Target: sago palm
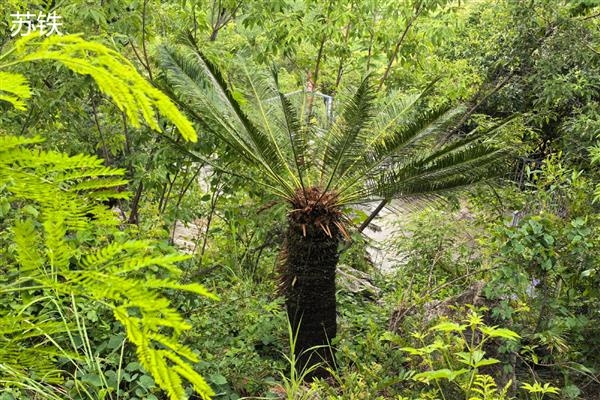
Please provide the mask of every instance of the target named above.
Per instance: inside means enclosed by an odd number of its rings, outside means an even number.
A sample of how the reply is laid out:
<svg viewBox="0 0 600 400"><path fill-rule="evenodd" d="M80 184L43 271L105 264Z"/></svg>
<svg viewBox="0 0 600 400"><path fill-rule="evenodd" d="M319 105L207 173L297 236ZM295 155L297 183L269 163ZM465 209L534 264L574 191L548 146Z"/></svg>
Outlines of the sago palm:
<svg viewBox="0 0 600 400"><path fill-rule="evenodd" d="M416 106L422 96L417 95L391 102L377 102L368 79L363 80L355 91L344 100L342 110L325 129L304 121L308 119L278 90L276 75L266 79L248 71L233 90L216 66L196 47L176 47L161 46L158 53L164 78L172 92L206 131L217 136L260 172L259 184L289 205L288 225L284 249L284 285L288 314L295 333L298 329L296 352L300 357L300 368L325 360L331 362L332 352L326 346L336 335L336 265L338 261L338 246L351 229L348 215L353 206L384 199L416 197L424 199L437 197L444 192L464 187L494 175L492 169L505 152L486 143L487 132L475 132L440 145L440 136L461 110L444 108L421 113Z"/></svg>

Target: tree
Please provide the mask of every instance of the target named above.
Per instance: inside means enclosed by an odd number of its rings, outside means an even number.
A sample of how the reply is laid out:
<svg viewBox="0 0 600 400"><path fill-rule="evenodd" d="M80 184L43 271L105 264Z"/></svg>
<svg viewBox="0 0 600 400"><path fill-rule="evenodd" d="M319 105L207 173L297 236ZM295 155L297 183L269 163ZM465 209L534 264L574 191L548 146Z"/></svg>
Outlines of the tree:
<svg viewBox="0 0 600 400"><path fill-rule="evenodd" d="M246 76L235 87L244 89L234 90L226 82L220 70L195 46L170 47L165 45L159 48L158 56L165 80L181 103L205 130L217 136L260 172L259 179L249 180L284 201L289 208L287 233L282 253L282 284L292 329L298 334L296 348L300 369L314 366L323 359L331 364L333 352L326 346L336 335L336 295L335 280L339 243L348 238L349 217L353 206L371 201L391 198L436 199L444 192L465 187L494 175L495 161L502 159L506 152L488 143L486 132L474 132L441 145L436 140L460 113L462 109L442 107L424 112L419 110L424 93L400 99L396 97L378 100L369 79L365 78L354 92L346 96L341 112L328 127L305 123L304 108L298 112L291 100L277 89L277 74L268 77L241 64ZM326 368L318 368L313 376L326 376ZM501 123L490 130L494 132L506 123ZM227 171L243 177L243 172ZM225 169L214 163L215 168Z"/></svg>

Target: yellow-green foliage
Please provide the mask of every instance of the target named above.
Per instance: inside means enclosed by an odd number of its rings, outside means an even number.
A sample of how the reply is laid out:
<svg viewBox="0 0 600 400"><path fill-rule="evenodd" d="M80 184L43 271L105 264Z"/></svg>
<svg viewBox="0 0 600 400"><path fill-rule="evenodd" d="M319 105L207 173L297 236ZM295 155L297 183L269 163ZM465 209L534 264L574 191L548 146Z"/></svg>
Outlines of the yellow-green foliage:
<svg viewBox="0 0 600 400"><path fill-rule="evenodd" d="M18 110L25 110L26 108L25 100L31 97L31 92L25 77L19 74L0 71L0 99L9 102Z"/></svg>
<svg viewBox="0 0 600 400"><path fill-rule="evenodd" d="M172 121L186 140L197 141L196 133L191 123L176 107L169 98L139 75L135 68L125 57L101 44L84 40L77 35L51 36L44 39L38 35L32 34L17 41L14 47L0 57L0 99L10 103L19 110L26 109L25 100L32 95L26 78L20 74L1 71L16 64L43 60L58 61L76 73L91 76L97 83L101 91L111 97L113 101L129 118L133 126L139 127L141 122L140 115L153 130L162 131L157 121L155 108L165 117Z"/></svg>
<svg viewBox="0 0 600 400"><path fill-rule="evenodd" d="M56 152L37 150L34 146L40 143L41 139L0 135L0 201L3 197L16 208L33 207L37 212L20 213L18 218L0 218L0 222L9 228L9 247L15 250L4 255L7 274L0 287L0 294L14 304L13 308L0 308L0 381L2 385L34 388L38 385L61 383L62 373L54 368L55 356L68 356L65 350L56 345L58 337L67 335L70 329L68 314L57 320L43 314L25 317L30 306L50 298L85 298L111 309L114 316L125 328L129 340L137 346L137 355L143 367L153 375L157 384L174 400L186 398L183 380L189 381L202 398L207 399L214 393L190 363L198 362L198 356L178 342L178 335L190 327L170 304L168 299L162 292L166 289L184 290L213 298L217 298L199 284L183 284L163 277L167 271L174 277L180 273L176 263L187 257L176 253L163 254L153 247L152 242L137 240L110 243L98 249L91 246L81 247L74 238L83 233L93 235L101 224L118 224L117 217L100 205L96 199L116 196L112 188L123 183L121 170L104 167L100 158L84 155L70 156Z"/></svg>

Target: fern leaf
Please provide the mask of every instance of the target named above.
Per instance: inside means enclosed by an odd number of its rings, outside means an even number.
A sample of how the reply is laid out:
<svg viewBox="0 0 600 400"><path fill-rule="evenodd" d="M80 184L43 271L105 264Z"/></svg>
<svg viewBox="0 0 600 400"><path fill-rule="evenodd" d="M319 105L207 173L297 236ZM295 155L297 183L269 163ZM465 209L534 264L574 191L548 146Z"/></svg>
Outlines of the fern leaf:
<svg viewBox="0 0 600 400"><path fill-rule="evenodd" d="M110 97L118 108L125 113L134 127L139 127L141 122L140 115L152 129L161 132L157 119L155 109L176 126L184 139L194 142L198 139L193 125L177 108L169 98L139 75L135 68L125 57L101 44L84 40L78 35L50 36L42 40L38 33L21 38L16 44L12 56L15 60L12 64L47 60L59 62L74 72L83 75L88 75L93 78L101 91ZM10 74L12 79L1 79L15 82L2 90L13 95L2 95L1 99L11 102L17 109L24 109L25 105L22 99L29 97L30 93L24 77L18 74Z"/></svg>
<svg viewBox="0 0 600 400"><path fill-rule="evenodd" d="M10 103L18 110L26 110L26 105L25 100L31 98L31 91L27 80L23 75L0 71L0 81L2 84L0 87L0 100L2 100Z"/></svg>
<svg viewBox="0 0 600 400"><path fill-rule="evenodd" d="M218 296L210 292L202 285L197 283L183 284L172 281L166 280L149 280L145 282L145 287L156 288L165 288L174 289L191 292L198 294L205 297L211 298L215 300L219 300Z"/></svg>

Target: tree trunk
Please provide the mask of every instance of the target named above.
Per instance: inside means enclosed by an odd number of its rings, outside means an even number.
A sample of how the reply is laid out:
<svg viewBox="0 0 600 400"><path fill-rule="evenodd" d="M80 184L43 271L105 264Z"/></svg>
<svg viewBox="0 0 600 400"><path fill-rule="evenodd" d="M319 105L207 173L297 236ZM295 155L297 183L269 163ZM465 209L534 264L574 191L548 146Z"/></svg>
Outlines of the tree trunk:
<svg viewBox="0 0 600 400"><path fill-rule="evenodd" d="M331 236L315 225L309 224L303 225L290 220L286 241L286 266L284 278L288 315L293 331L297 336L294 352L298 361L296 368L299 374L317 365L319 366L305 377L305 379L330 376L325 367L333 367L333 350L329 345L336 335L336 288L335 284L336 266L339 258L337 250L340 238L336 230L332 230ZM325 346L320 348L308 350L316 346Z"/></svg>

